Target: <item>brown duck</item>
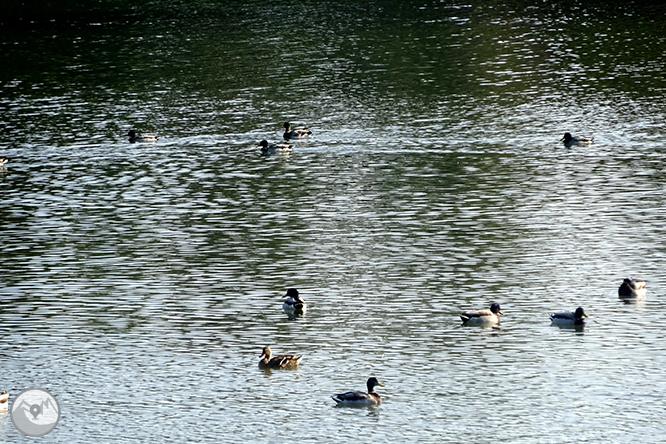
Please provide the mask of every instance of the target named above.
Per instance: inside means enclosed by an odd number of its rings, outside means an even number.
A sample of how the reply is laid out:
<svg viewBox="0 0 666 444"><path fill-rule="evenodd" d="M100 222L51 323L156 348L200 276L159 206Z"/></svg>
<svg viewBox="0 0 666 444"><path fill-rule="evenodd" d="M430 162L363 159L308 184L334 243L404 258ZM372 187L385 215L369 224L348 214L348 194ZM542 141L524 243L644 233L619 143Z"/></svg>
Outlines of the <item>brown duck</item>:
<svg viewBox="0 0 666 444"><path fill-rule="evenodd" d="M294 368L298 366L303 356L289 355L284 355L272 356L272 350L267 346L263 348L263 349L258 366L263 369L285 369Z"/></svg>

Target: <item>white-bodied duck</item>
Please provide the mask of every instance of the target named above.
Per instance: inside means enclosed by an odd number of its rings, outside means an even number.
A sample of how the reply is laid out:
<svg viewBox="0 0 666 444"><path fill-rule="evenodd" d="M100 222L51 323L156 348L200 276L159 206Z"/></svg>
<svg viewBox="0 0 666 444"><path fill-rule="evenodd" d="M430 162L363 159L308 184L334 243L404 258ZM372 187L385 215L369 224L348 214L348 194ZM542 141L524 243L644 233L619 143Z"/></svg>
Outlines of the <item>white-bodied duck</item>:
<svg viewBox="0 0 666 444"><path fill-rule="evenodd" d="M300 298L298 290L295 288L289 288L286 293L283 304L283 309L286 313L291 314L301 314L305 312L307 307L306 303Z"/></svg>
<svg viewBox="0 0 666 444"><path fill-rule="evenodd" d="M129 137L129 143L153 143L158 140L158 136L153 134L139 135L132 129L128 132L127 136Z"/></svg>
<svg viewBox="0 0 666 444"><path fill-rule="evenodd" d="M572 136L570 132L566 132L561 140L564 144L569 146L572 145L587 145L592 143L594 139L593 137L579 136Z"/></svg>
<svg viewBox="0 0 666 444"><path fill-rule="evenodd" d="M618 290L619 298L635 298L637 299L646 297L646 283L644 280L634 279L630 277L626 277L623 281Z"/></svg>
<svg viewBox="0 0 666 444"><path fill-rule="evenodd" d="M338 406L356 406L360 407L377 406L381 403L381 396L373 391L376 386L380 386L384 387L384 384L380 383L375 377L370 377L367 382L367 388L368 392L356 391L351 391L331 396L332 398L336 402Z"/></svg>
<svg viewBox="0 0 666 444"><path fill-rule="evenodd" d="M8 403L9 395L8 391L3 391L5 392L0 393L0 412L4 412L8 410Z"/></svg>
<svg viewBox="0 0 666 444"><path fill-rule="evenodd" d="M583 307L579 307L573 312L565 312L553 313L550 315L551 323L562 326L582 326L586 322L584 318L589 317L585 313Z"/></svg>
<svg viewBox="0 0 666 444"><path fill-rule="evenodd" d="M489 326L498 325L500 322L500 315L503 314L498 303L493 303L489 310L469 311L461 314L460 317L464 326Z"/></svg>
<svg viewBox="0 0 666 444"><path fill-rule="evenodd" d="M312 137L312 132L309 128L293 129L292 130L291 125L288 121L284 123L285 132L283 136L285 140L298 139L307 138Z"/></svg>
<svg viewBox="0 0 666 444"><path fill-rule="evenodd" d="M261 147L261 152L264 154L289 153L293 152L292 151L293 145L287 144L269 144L267 140L263 140L257 145Z"/></svg>

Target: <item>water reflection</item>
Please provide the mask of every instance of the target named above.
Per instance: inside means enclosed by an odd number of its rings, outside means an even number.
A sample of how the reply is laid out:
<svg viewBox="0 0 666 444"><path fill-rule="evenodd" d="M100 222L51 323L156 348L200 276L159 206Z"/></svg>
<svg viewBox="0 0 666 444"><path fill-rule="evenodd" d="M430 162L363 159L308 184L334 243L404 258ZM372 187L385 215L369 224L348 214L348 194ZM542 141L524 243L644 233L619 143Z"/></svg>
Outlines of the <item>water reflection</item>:
<svg viewBox="0 0 666 444"><path fill-rule="evenodd" d="M646 301L646 297L645 296L641 297L627 297L619 296L619 299L625 303L623 304L631 304L644 305Z"/></svg>
<svg viewBox="0 0 666 444"><path fill-rule="evenodd" d="M585 329L586 325L585 324L575 325L567 325L552 323L553 326L557 327L561 330L566 330L573 331L580 335L584 334Z"/></svg>
<svg viewBox="0 0 666 444"><path fill-rule="evenodd" d="M493 428L493 441L532 442L551 436L606 441L621 412L627 442L658 435L664 408L658 399L633 396L665 387L666 381L654 368L666 364L662 346L663 320L650 301L616 301L618 277L632 270L649 278L656 295L663 281L664 179L663 93L663 7L585 5L550 3L536 6L390 2L379 5L355 2L329 3L230 5L213 2L152 3L123 16L123 4L109 20L22 23L21 27L0 27L2 45L0 154L13 159L0 173L3 277L0 287L0 341L6 388L16 393L28 377L56 394L71 414L53 440L71 442L82 434L102 442L128 433L144 441L164 436L217 443L221 434L263 442L275 441L275 430L298 441L339 435L362 441L462 441L466 429ZM391 388L380 408L363 411L331 410L330 394L374 373ZM258 140L282 140L284 121L315 123L314 138L297 142L288 156L259 156ZM500 328L462 329L457 314L497 299L509 308ZM583 303L599 322L554 333L546 315L554 307L574 307ZM259 350L266 345L304 355L303 366L287 372L257 369ZM308 315L285 313L278 295L290 286L307 289ZM558 142L564 131L595 134L593 147L564 149ZM156 145L130 145L125 136L130 126L162 135ZM17 431L0 425L6 441L18 441ZM569 361L573 349L587 358ZM626 371L646 377L626 380Z"/></svg>
<svg viewBox="0 0 666 444"><path fill-rule="evenodd" d="M285 312L285 313L290 321L294 321L304 317L305 314L302 312Z"/></svg>

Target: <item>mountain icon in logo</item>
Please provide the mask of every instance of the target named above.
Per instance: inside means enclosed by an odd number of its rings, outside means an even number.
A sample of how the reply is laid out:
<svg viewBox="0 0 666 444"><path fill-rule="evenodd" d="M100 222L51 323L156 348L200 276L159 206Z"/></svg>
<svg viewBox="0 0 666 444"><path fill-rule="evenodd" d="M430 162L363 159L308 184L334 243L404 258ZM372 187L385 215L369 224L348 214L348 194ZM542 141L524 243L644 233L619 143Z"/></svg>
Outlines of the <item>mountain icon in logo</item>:
<svg viewBox="0 0 666 444"><path fill-rule="evenodd" d="M47 391L43 389L32 388L22 391L17 397L12 404L11 411L11 418L14 425L20 432L28 436L37 437L44 436L53 430L56 426L60 418L60 408L56 399Z"/></svg>

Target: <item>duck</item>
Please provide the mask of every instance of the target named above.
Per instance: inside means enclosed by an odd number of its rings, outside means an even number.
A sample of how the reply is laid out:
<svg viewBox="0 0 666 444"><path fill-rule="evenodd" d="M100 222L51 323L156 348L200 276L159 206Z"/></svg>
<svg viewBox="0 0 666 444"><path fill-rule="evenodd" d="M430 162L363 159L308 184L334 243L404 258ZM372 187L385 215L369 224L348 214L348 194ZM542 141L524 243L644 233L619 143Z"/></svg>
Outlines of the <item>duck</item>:
<svg viewBox="0 0 666 444"><path fill-rule="evenodd" d="M302 356L290 355L284 355L272 356L272 350L267 346L263 348L258 367L264 369L288 369L297 367L300 363Z"/></svg>
<svg viewBox="0 0 666 444"><path fill-rule="evenodd" d="M643 280L634 279L630 277L626 277L623 281L618 290L619 298L641 298L645 297L646 293L646 282Z"/></svg>
<svg viewBox="0 0 666 444"><path fill-rule="evenodd" d="M298 290L295 288L289 288L286 293L283 305L283 310L288 313L293 314L300 313L304 313L306 310L306 303L300 298Z"/></svg>
<svg viewBox="0 0 666 444"><path fill-rule="evenodd" d="M128 132L127 136L129 137L129 143L153 143L158 140L158 136L151 134L141 135L137 135L133 129Z"/></svg>
<svg viewBox="0 0 666 444"><path fill-rule="evenodd" d="M566 132L561 140L566 145L572 145L591 144L594 139L593 137L577 136L572 136L570 132Z"/></svg>
<svg viewBox="0 0 666 444"><path fill-rule="evenodd" d="M283 144L270 144L265 140L263 140L257 145L262 147L260 151L264 154L289 153L293 152L292 151L293 145Z"/></svg>
<svg viewBox="0 0 666 444"><path fill-rule="evenodd" d="M550 319L553 324L564 326L581 326L585 324L585 319L583 318L589 317L585 313L583 307L579 307L573 312L565 312L553 313L550 315Z"/></svg>
<svg viewBox="0 0 666 444"><path fill-rule="evenodd" d="M3 391L5 392L0 393L0 412L3 412L8 410L8 403L9 395L8 391Z"/></svg>
<svg viewBox="0 0 666 444"><path fill-rule="evenodd" d="M493 303L489 310L469 311L461 314L460 317L462 319L463 325L470 326L490 326L500 324L500 315L503 314L498 303Z"/></svg>
<svg viewBox="0 0 666 444"><path fill-rule="evenodd" d="M357 406L361 407L376 406L381 405L381 399L380 395L374 392L374 387L379 386L384 387L385 385L379 382L376 377L372 377L367 380L367 393L360 391L351 391L335 395L331 398L336 402L338 406Z"/></svg>
<svg viewBox="0 0 666 444"><path fill-rule="evenodd" d="M288 121L284 123L285 132L283 136L285 140L305 138L308 138L312 136L312 132L309 128L295 129L291 129L291 125Z"/></svg>

